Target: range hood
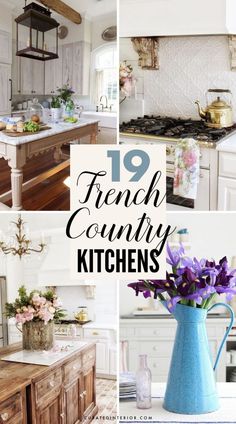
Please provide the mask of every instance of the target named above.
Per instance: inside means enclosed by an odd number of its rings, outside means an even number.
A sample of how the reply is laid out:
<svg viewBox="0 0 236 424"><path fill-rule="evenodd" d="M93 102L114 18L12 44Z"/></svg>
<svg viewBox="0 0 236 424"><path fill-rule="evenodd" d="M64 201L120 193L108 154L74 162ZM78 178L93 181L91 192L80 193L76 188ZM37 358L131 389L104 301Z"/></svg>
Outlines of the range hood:
<svg viewBox="0 0 236 424"><path fill-rule="evenodd" d="M120 0L120 37L139 37L162 36L211 35L223 35L236 34L236 0Z"/></svg>

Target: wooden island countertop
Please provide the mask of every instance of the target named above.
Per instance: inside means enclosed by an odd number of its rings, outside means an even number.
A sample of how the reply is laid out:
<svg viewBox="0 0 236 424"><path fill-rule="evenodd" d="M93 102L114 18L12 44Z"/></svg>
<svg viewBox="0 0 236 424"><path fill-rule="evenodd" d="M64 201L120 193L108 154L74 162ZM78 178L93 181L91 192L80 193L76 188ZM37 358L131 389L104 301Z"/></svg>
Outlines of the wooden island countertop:
<svg viewBox="0 0 236 424"><path fill-rule="evenodd" d="M5 356L20 351L23 346L19 343L0 349L0 423L4 422L4 418L8 417L6 422L18 422L35 424L44 422L46 424L63 423L62 417L67 422L75 422L90 423L97 412L95 384L96 368L95 370L96 351L95 342L86 342L52 365L48 366L6 361L1 359ZM71 395L73 398L73 403L71 403ZM70 416L70 421L65 418Z"/></svg>

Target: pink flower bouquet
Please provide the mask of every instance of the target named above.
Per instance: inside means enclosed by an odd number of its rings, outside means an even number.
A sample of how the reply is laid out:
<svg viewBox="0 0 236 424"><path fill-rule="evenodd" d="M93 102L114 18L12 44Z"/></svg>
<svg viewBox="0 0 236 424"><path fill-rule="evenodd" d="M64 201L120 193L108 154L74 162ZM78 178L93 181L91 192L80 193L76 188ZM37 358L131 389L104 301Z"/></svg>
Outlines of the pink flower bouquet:
<svg viewBox="0 0 236 424"><path fill-rule="evenodd" d="M53 321L59 320L65 316L65 311L61 308L62 304L60 300L57 296L53 291L49 290L43 293L39 291L33 291L30 293L28 295L26 289L23 285L18 291L19 297L12 303L6 303L5 307L6 315L9 319L10 318L14 317L17 324L23 324L30 321L42 321L46 324L50 321L55 320Z"/></svg>

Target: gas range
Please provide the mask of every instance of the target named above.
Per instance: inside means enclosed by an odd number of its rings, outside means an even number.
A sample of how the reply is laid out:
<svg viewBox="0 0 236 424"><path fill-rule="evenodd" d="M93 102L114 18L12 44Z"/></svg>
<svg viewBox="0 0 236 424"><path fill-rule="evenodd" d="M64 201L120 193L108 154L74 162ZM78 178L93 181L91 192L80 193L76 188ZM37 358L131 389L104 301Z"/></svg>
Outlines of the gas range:
<svg viewBox="0 0 236 424"><path fill-rule="evenodd" d="M160 138L163 140L172 141L184 138L193 138L199 141L200 144L210 147L215 146L217 142L221 140L225 137L236 131L236 124L228 128L216 129L207 127L203 120L198 120L175 118L157 116L151 115L153 116L144 115L144 117L140 117L136 119L132 119L128 122L123 122L120 126L120 132L124 134L131 135L153 136L157 139Z"/></svg>
<svg viewBox="0 0 236 424"><path fill-rule="evenodd" d="M72 324L76 326L76 333L77 337L82 337L82 329L83 325L88 323L92 321L90 320L89 320L85 322L80 322L76 320L62 320L59 322L55 323L55 335L60 336L66 336L70 335L72 326Z"/></svg>

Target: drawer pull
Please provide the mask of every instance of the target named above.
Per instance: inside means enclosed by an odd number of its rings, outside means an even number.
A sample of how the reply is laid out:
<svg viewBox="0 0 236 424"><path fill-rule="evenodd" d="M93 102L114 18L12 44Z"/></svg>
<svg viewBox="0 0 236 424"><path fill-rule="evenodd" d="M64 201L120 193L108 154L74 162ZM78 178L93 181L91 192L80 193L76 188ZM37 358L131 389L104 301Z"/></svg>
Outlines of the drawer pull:
<svg viewBox="0 0 236 424"><path fill-rule="evenodd" d="M154 346L153 349L155 352L157 350L156 346Z"/></svg>
<svg viewBox="0 0 236 424"><path fill-rule="evenodd" d="M55 386L55 382L54 381L50 381L49 385L51 385L49 386L53 388Z"/></svg>
<svg viewBox="0 0 236 424"><path fill-rule="evenodd" d="M88 392L84 391L83 394L83 396L86 396L86 393Z"/></svg>
<svg viewBox="0 0 236 424"><path fill-rule="evenodd" d="M156 368L156 363L154 363L153 366L153 368Z"/></svg>
<svg viewBox="0 0 236 424"><path fill-rule="evenodd" d="M99 335L99 332L94 331L92 334L95 335Z"/></svg>
<svg viewBox="0 0 236 424"><path fill-rule="evenodd" d="M61 413L60 416L62 418L64 418L65 414L66 413Z"/></svg>
<svg viewBox="0 0 236 424"><path fill-rule="evenodd" d="M84 396L82 392L80 395L81 400L82 398L83 400L83 396Z"/></svg>
<svg viewBox="0 0 236 424"><path fill-rule="evenodd" d="M3 421L7 421L9 417L9 414L7 413L3 413L2 415L1 413L1 418Z"/></svg>

